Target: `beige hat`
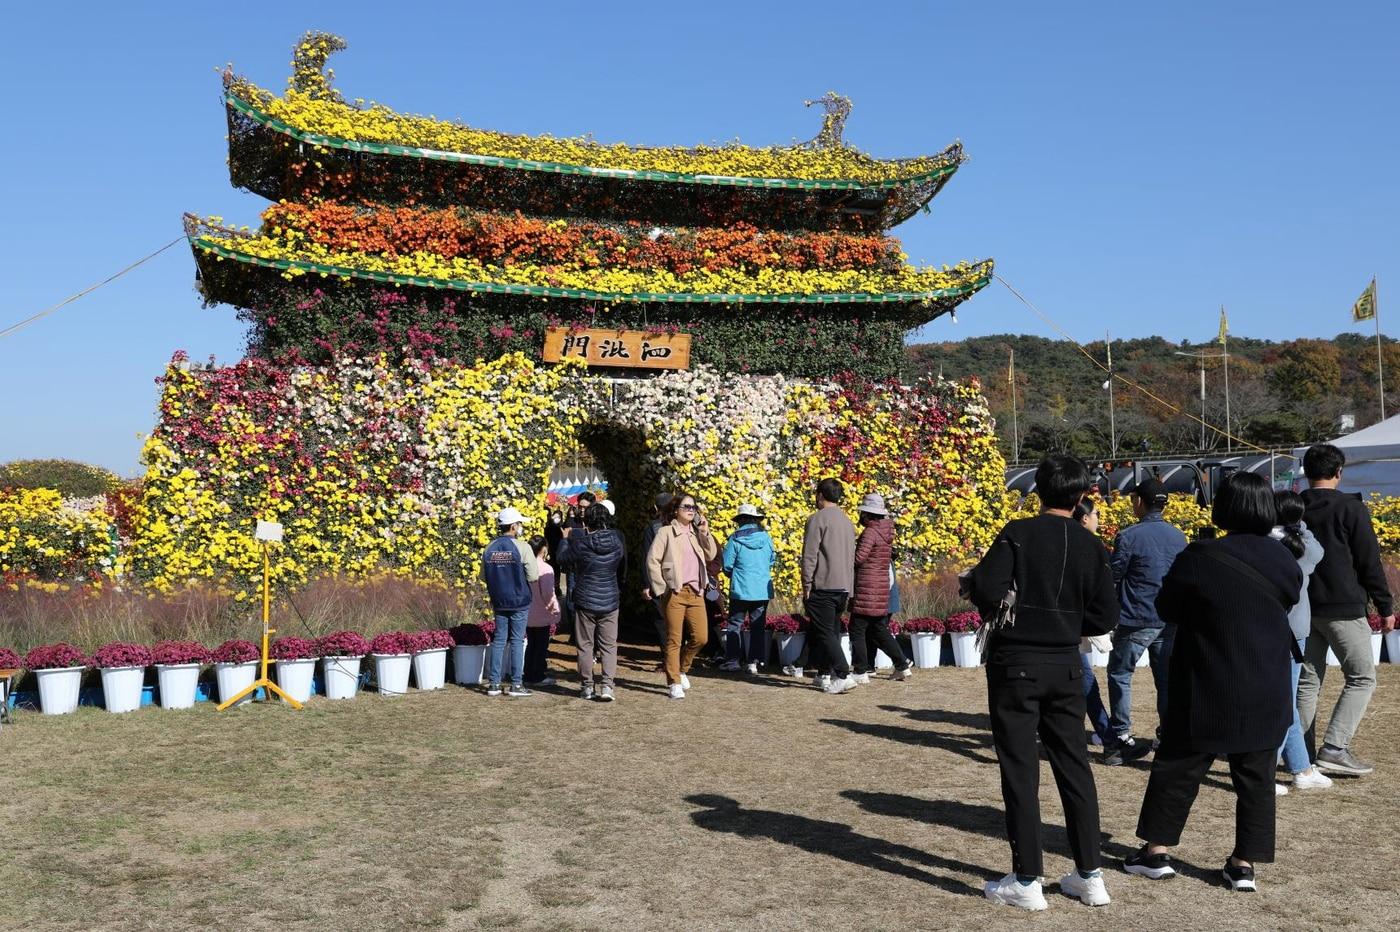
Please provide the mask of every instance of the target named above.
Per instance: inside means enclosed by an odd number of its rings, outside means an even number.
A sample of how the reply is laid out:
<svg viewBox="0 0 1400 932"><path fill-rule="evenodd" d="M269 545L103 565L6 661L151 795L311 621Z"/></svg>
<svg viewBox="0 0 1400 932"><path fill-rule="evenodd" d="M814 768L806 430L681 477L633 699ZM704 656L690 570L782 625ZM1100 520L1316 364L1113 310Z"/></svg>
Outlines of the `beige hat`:
<svg viewBox="0 0 1400 932"><path fill-rule="evenodd" d="M877 493L868 493L862 500L859 507L859 512L879 516L888 516L888 513L883 496Z"/></svg>
<svg viewBox="0 0 1400 932"><path fill-rule="evenodd" d="M745 503L738 506L736 517L752 517L761 519L766 517L756 505Z"/></svg>

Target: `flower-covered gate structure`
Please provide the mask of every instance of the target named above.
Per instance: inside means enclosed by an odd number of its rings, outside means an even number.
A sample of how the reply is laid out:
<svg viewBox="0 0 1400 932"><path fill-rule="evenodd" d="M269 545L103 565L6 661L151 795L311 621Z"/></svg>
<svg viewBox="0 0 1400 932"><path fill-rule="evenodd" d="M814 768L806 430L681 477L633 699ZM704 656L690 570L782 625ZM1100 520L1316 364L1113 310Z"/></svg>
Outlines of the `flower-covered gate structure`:
<svg viewBox="0 0 1400 932"><path fill-rule="evenodd" d="M828 94L823 132L811 143L788 147L641 148L495 133L342 100L324 63L344 42L315 32L298 43L293 79L280 97L226 73L231 178L274 200L254 232L191 216L186 225L207 302L234 304L251 326L248 357L235 366L205 370L177 357L165 376L160 422L148 442L144 516L126 565L161 588L207 578L244 590L256 564L251 520L277 517L288 529L278 574L292 584L334 572L438 574L467 585L497 509L511 503L542 518L549 470L580 434L621 491L624 529L638 530L656 490L684 486L721 517L743 500L766 507L781 552L780 589L793 595L801 528L816 478L838 474L857 492L880 490L892 500L901 530L900 560L911 568L962 557L986 543L1006 508L989 414L976 386L930 380L911 387L898 383L906 331L950 310L989 281L991 261L940 268L912 267L887 228L925 207L963 161L958 144L933 157L881 162L847 146L840 137L849 102ZM569 360L556 367L536 361L548 328L601 328L690 336L692 369L622 380Z"/></svg>

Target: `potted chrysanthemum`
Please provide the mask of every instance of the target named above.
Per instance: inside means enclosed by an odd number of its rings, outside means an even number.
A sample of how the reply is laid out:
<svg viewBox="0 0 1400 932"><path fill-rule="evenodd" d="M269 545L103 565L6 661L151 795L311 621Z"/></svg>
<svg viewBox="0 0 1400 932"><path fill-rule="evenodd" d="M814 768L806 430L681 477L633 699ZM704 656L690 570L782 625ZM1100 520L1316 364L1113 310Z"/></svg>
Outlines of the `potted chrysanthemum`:
<svg viewBox="0 0 1400 932"><path fill-rule="evenodd" d="M454 681L460 685L476 685L481 684L485 670L486 651L495 630L494 620L486 620L479 624L463 623L448 630L454 644L453 658L454 672Z"/></svg>
<svg viewBox="0 0 1400 932"><path fill-rule="evenodd" d="M945 629L942 619L930 616L907 619L902 625L902 630L910 637L912 661L917 668L935 668L939 666L941 650L941 639Z"/></svg>
<svg viewBox="0 0 1400 932"><path fill-rule="evenodd" d="M331 699L353 699L358 692L361 661L369 649L369 644L364 637L354 631L338 631L321 638L317 641L322 660L326 696Z"/></svg>
<svg viewBox="0 0 1400 932"><path fill-rule="evenodd" d="M93 654L92 663L100 672L105 707L109 712L118 713L133 711L140 707L145 678L146 669L152 662L152 652L146 645L118 642L112 642L101 647Z"/></svg>
<svg viewBox="0 0 1400 932"><path fill-rule="evenodd" d="M1388 663L1395 664L1400 664L1400 625L1390 632L1383 632L1382 637ZM1374 634L1381 626L1378 615L1376 621L1372 623L1372 630Z"/></svg>
<svg viewBox="0 0 1400 932"><path fill-rule="evenodd" d="M231 639L224 642L211 652L211 658L214 668L220 702L225 702L252 685L256 678L260 654L258 646L251 641ZM251 694L238 703L243 704L253 699Z"/></svg>
<svg viewBox="0 0 1400 932"><path fill-rule="evenodd" d="M75 647L65 642L32 648L25 656L23 666L35 675L38 685L41 711L45 714L55 715L73 712L77 708L82 675L91 662L88 657Z"/></svg>
<svg viewBox="0 0 1400 932"><path fill-rule="evenodd" d="M1373 663L1377 664L1381 663L1382 648L1385 636L1382 618L1378 614L1372 613L1367 616L1371 634L1371 650ZM1393 650L1391 656L1391 662L1395 662Z"/></svg>
<svg viewBox="0 0 1400 932"><path fill-rule="evenodd" d="M803 616L795 614L780 614L767 617L767 627L777 639L780 664L785 667L795 666L805 645L806 632L805 634L806 623Z"/></svg>
<svg viewBox="0 0 1400 932"><path fill-rule="evenodd" d="M420 690L433 690L443 688L445 681L446 659L448 650L454 646L453 638L446 629L433 629L411 633L410 638L414 682Z"/></svg>
<svg viewBox="0 0 1400 932"><path fill-rule="evenodd" d="M412 658L412 645L410 635L404 632L386 632L377 635L369 641L369 652L373 659L376 685L381 695L405 695L408 689Z"/></svg>
<svg viewBox="0 0 1400 932"><path fill-rule="evenodd" d="M285 636L276 639L269 645L269 655L275 662L275 673L278 686L294 700L301 703L307 702L312 694L315 667L320 657L319 649L316 640L297 636Z"/></svg>
<svg viewBox="0 0 1400 932"><path fill-rule="evenodd" d="M959 667L978 667L981 662L980 653L976 643L977 633L982 624L980 615L977 611L967 610L949 615L945 620L944 625L950 639L955 665Z"/></svg>
<svg viewBox="0 0 1400 932"><path fill-rule="evenodd" d="M200 672L209 657L208 649L198 642L168 640L157 642L152 649L152 661L156 668L159 703L163 709L184 709L194 706Z"/></svg>

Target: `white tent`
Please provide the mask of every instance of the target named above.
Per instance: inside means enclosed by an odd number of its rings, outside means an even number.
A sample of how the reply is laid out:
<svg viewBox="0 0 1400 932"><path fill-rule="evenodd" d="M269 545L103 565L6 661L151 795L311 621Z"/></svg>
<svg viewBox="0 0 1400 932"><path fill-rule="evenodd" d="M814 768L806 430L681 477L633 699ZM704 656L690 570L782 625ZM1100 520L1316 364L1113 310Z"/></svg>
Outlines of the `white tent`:
<svg viewBox="0 0 1400 932"><path fill-rule="evenodd" d="M1400 414L1375 424L1330 441L1345 453L1347 461L1341 485L1341 490L1366 494L1400 495ZM1300 448L1295 452L1299 459L1298 484L1301 488L1301 459L1307 448Z"/></svg>

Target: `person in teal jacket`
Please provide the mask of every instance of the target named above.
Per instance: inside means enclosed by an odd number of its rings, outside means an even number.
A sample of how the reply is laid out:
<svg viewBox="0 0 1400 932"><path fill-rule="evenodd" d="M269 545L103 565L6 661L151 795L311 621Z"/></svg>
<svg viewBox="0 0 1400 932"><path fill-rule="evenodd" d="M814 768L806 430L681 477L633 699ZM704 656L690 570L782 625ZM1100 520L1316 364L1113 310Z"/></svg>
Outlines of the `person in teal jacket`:
<svg viewBox="0 0 1400 932"><path fill-rule="evenodd" d="M726 661L722 669L736 673L744 664L750 674L757 674L767 663L770 638L766 629L766 617L769 601L773 596L772 569L777 560L771 537L763 526L764 515L752 504L741 504L737 512L736 519L737 529L726 542L723 552L723 570L730 580L729 614L725 633ZM747 621L750 633L746 657L741 633Z"/></svg>

